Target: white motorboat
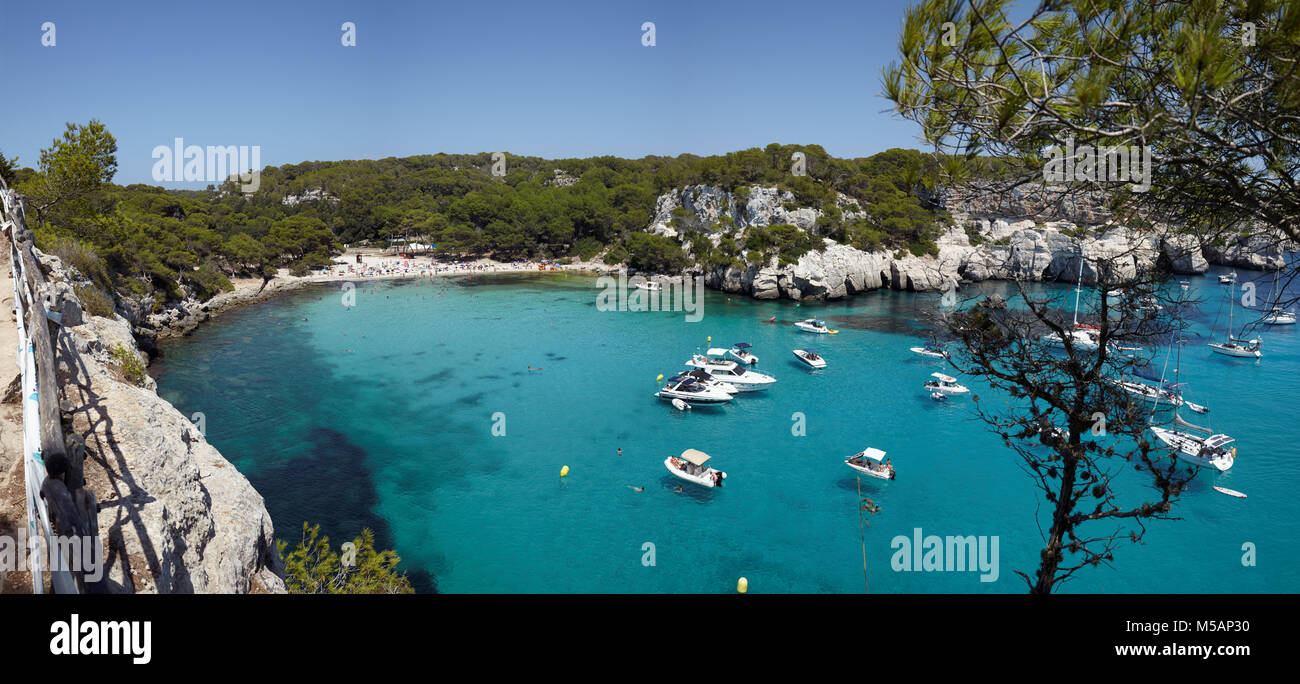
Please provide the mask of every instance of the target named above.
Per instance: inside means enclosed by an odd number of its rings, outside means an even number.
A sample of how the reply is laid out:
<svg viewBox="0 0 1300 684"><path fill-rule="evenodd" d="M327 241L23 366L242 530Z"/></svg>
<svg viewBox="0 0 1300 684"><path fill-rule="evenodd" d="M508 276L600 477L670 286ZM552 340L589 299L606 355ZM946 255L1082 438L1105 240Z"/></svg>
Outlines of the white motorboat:
<svg viewBox="0 0 1300 684"><path fill-rule="evenodd" d="M1294 325L1297 321L1297 315L1293 312L1285 310L1276 305L1270 312L1263 317L1262 322L1267 325Z"/></svg>
<svg viewBox="0 0 1300 684"><path fill-rule="evenodd" d="M1071 329L1065 331L1063 335L1059 333L1052 333L1044 337L1043 341L1051 347L1066 348L1065 340L1069 340L1073 349L1085 351L1094 351L1099 349L1100 345L1099 341L1100 333L1098 327L1083 324L1075 323Z"/></svg>
<svg viewBox="0 0 1300 684"><path fill-rule="evenodd" d="M715 379L731 385L738 391L742 392L764 390L777 381L774 377L746 369L746 365L726 358L728 349L710 348L705 355L695 354L685 365L706 371Z"/></svg>
<svg viewBox="0 0 1300 684"><path fill-rule="evenodd" d="M669 457L665 459L664 463L669 472L679 478L706 487L720 487L727 476L725 472L703 466L711 457L696 449L687 449L678 457Z"/></svg>
<svg viewBox="0 0 1300 684"><path fill-rule="evenodd" d="M1124 296L1125 292L1125 288L1115 288L1107 291L1107 296L1113 298L1118 298Z"/></svg>
<svg viewBox="0 0 1300 684"><path fill-rule="evenodd" d="M1149 429L1164 443L1172 448L1178 458L1200 467L1211 467L1224 472L1233 466L1237 451L1235 447L1229 447L1236 439L1224 434L1216 434L1205 437L1187 432L1180 431L1176 428L1172 429L1153 426Z"/></svg>
<svg viewBox="0 0 1300 684"><path fill-rule="evenodd" d="M930 375L937 379L928 381L924 385L925 389L935 392L950 396L967 394L971 391L962 385L958 384L955 378L941 373L935 372Z"/></svg>
<svg viewBox="0 0 1300 684"><path fill-rule="evenodd" d="M829 329L826 325L824 321L816 319L804 319L806 320L794 322L795 327L802 331L819 334L831 334L836 333L839 331Z"/></svg>
<svg viewBox="0 0 1300 684"><path fill-rule="evenodd" d="M693 378L698 382L710 388L715 388L734 395L739 391L735 386L717 379L706 371L701 369L694 369L681 373L680 375Z"/></svg>
<svg viewBox="0 0 1300 684"><path fill-rule="evenodd" d="M811 348L807 349L796 349L792 351L794 355L806 364L813 368L818 369L825 368L827 364L826 360L818 354L816 350Z"/></svg>
<svg viewBox="0 0 1300 684"><path fill-rule="evenodd" d="M759 360L757 356L752 353L750 344L743 342L733 344L735 345L727 352L737 360L750 365L755 365Z"/></svg>
<svg viewBox="0 0 1300 684"><path fill-rule="evenodd" d="M633 286L637 289L654 292L658 292L662 290L662 287L660 283L656 281L649 281L642 283L637 283Z"/></svg>
<svg viewBox="0 0 1300 684"><path fill-rule="evenodd" d="M892 464L885 464L886 452L870 447L846 459L845 463L851 468L861 473L878 479L889 480L895 479L895 470Z"/></svg>
<svg viewBox="0 0 1300 684"><path fill-rule="evenodd" d="M914 353L924 357L939 360L946 360L949 354L941 348L935 345L927 345L922 347L910 347L909 350Z"/></svg>
<svg viewBox="0 0 1300 684"><path fill-rule="evenodd" d="M1234 284L1237 280L1238 274L1234 271L1228 274L1222 274L1218 276L1218 282L1221 284Z"/></svg>
<svg viewBox="0 0 1300 684"><path fill-rule="evenodd" d="M733 394L718 387L710 387L687 375L679 375L669 379L667 383L655 396L667 401L675 399L681 399L691 404L717 404L729 401L733 398Z"/></svg>

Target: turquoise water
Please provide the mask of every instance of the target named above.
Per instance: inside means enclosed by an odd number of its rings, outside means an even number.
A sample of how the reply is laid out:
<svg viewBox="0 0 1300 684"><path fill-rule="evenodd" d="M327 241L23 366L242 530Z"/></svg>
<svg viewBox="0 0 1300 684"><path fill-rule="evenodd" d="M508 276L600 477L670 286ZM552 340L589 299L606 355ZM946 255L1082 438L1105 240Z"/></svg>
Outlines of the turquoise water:
<svg viewBox="0 0 1300 684"><path fill-rule="evenodd" d="M263 492L281 538L293 540L303 519L318 522L336 542L371 526L382 545L396 549L421 590L448 592L731 592L743 575L751 592L861 592L863 583L856 477L841 461L867 445L887 450L899 473L895 481L862 480L863 493L882 507L867 527L867 569L871 592L1023 592L1017 569L1033 574L1041 542L1035 517L1040 495L1010 452L976 420L969 398L934 403L919 385L940 366L907 351L926 339L919 312L937 302L937 295L879 291L840 302L800 305L707 293L703 321L689 324L681 312L598 312L594 279L573 274L366 283L352 308L344 308L338 285L306 290L224 314L183 341L169 343L154 368L161 394L186 414L204 412L209 439ZM1228 474L1200 473L1176 510L1183 520L1151 522L1143 545L1121 544L1112 566L1083 571L1061 589L1068 592L1292 592L1300 590L1300 553L1295 549L1297 431L1293 407L1300 346L1295 327L1266 329L1262 362L1218 358L1203 347L1223 292L1213 278L1193 278L1193 294L1206 298L1182 361L1191 399L1210 405L1213 426L1239 438L1240 459ZM697 348L749 341L761 359L757 369L780 380L768 393L744 394L727 406L681 413L652 397L658 374L673 374ZM897 572L891 569L892 538L923 534L998 537L999 577L982 583L977 572ZM688 448L702 449L730 476L722 489L678 488L661 461ZM813 373L795 361L791 348L817 346L831 367ZM815 336L797 332L789 322L811 316L825 318L838 335ZM1132 502L1148 491L1130 474L1121 491ZM1255 568L1240 563L1246 541L1258 548ZM1244 501L1214 492L1215 483L1246 492ZM962 381L989 402L997 397L968 377ZM791 434L796 412L806 418L806 437ZM983 290L1009 292L1008 284L992 283Z"/></svg>

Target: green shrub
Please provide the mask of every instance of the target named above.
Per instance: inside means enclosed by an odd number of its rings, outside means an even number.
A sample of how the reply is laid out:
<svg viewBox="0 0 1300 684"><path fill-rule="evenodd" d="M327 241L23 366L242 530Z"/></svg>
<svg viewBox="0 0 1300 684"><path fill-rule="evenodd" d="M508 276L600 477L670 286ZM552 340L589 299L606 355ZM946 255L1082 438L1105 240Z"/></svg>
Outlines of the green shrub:
<svg viewBox="0 0 1300 684"><path fill-rule="evenodd" d="M594 257L603 249L604 245L597 239L593 237L585 237L576 241L571 252L583 261L589 261Z"/></svg>
<svg viewBox="0 0 1300 684"><path fill-rule="evenodd" d="M342 556L330 548L328 537L319 536L320 525L311 526L304 522L302 536L296 547L286 556L287 543L281 540L276 541L276 551L283 561L286 590L292 594L409 594L414 592L405 574L395 570L401 559L393 550L375 551L373 531L364 528L360 536L351 541L352 547Z"/></svg>
<svg viewBox="0 0 1300 684"><path fill-rule="evenodd" d="M110 351L111 357L118 366L124 378L132 384L139 385L143 382L146 376L146 369L135 354L121 345L116 345Z"/></svg>
<svg viewBox="0 0 1300 684"><path fill-rule="evenodd" d="M113 299L93 284L73 287L74 293L85 311L91 315L109 318L113 318L115 314Z"/></svg>
<svg viewBox="0 0 1300 684"><path fill-rule="evenodd" d="M603 259L604 263L611 265L617 265L626 262L628 258L628 252L624 246L620 244L611 248L605 255Z"/></svg>

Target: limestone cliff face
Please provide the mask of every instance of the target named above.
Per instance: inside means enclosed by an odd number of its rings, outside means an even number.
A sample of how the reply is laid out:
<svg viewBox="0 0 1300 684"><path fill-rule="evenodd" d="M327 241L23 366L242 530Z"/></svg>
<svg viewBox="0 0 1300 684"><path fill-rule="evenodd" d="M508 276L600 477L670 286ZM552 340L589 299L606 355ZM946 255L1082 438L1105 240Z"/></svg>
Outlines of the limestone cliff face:
<svg viewBox="0 0 1300 684"><path fill-rule="evenodd" d="M824 300L835 299L878 288L920 291L944 289L951 283L1017 279L1073 282L1079 274L1079 256L1084 255L1083 278L1086 285L1097 282L1096 261L1105 258L1115 270L1114 278L1131 277L1141 270L1165 267L1178 274L1204 274L1211 263L1264 271L1283 267L1283 243L1262 237L1241 238L1225 247L1204 246L1185 236L1158 237L1111 223L1101 198L1071 199L1064 214L1083 222L1061 221L1047 223L976 216L1002 211L1015 216L1030 213L1045 200L1039 197L1003 198L992 204L972 195L946 197L957 225L949 226L937 240L939 255L918 257L894 250L867 252L829 240L826 249L805 254L794 264L748 264L746 268L720 267L703 273L707 287L762 299ZM748 227L786 223L815 232L820 209L791 207L794 196L774 188L753 187L743 199L713 186L692 186L659 196L649 232L676 238L679 234L670 224L676 209L685 209L715 245L725 235L742 238ZM841 195L838 203L846 219L864 217L850 198ZM723 215L732 218L731 226L717 230L711 228ZM1081 225L1089 228L1087 239L1073 237ZM972 245L971 232L979 238Z"/></svg>
<svg viewBox="0 0 1300 684"><path fill-rule="evenodd" d="M119 314L110 319L83 313L72 286L88 284L75 269L67 268L55 257L41 254L40 261L51 283L51 296L66 302L58 342L58 379L62 388L62 410L74 433L86 441L85 476L98 499L98 521L105 553L107 583L110 591L125 593L283 593L278 556L274 549L274 529L260 493L205 438L194 423L156 393L153 379L136 374L148 363L134 341L130 324Z"/></svg>

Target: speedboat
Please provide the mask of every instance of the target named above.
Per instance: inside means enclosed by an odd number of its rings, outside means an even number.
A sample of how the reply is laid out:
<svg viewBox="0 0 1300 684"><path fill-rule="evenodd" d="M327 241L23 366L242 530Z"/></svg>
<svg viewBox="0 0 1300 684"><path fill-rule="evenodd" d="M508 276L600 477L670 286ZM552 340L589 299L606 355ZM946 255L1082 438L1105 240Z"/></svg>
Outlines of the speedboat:
<svg viewBox="0 0 1300 684"><path fill-rule="evenodd" d="M746 369L746 365L724 358L729 351L725 349L712 348L707 351L707 355L696 354L685 364L690 367L705 370L715 379L731 385L739 392L764 390L777 381L774 377Z"/></svg>
<svg viewBox="0 0 1300 684"><path fill-rule="evenodd" d="M886 452L878 449L869 447L847 459L845 463L851 468L863 474L880 479L889 480L895 479L895 471L892 465L888 465L884 463Z"/></svg>
<svg viewBox="0 0 1300 684"><path fill-rule="evenodd" d="M722 471L703 466L711 457L700 451L693 449L687 449L678 457L669 456L664 463L669 472L679 478L706 487L720 487L728 475Z"/></svg>
<svg viewBox="0 0 1300 684"><path fill-rule="evenodd" d="M633 286L637 289L654 292L662 291L662 287L660 283L655 281L648 281L643 283L637 283Z"/></svg>
<svg viewBox="0 0 1300 684"><path fill-rule="evenodd" d="M1218 276L1218 282L1221 284L1234 284L1237 280L1237 273L1234 271L1228 274L1222 274Z"/></svg>
<svg viewBox="0 0 1300 684"><path fill-rule="evenodd" d="M759 360L757 356L752 353L750 343L739 342L734 344L728 352L731 356L740 361L754 366Z"/></svg>
<svg viewBox="0 0 1300 684"><path fill-rule="evenodd" d="M826 325L824 321L816 319L804 319L806 320L794 322L794 326L802 331L819 334L827 334L836 333L839 331L829 329Z"/></svg>
<svg viewBox="0 0 1300 684"><path fill-rule="evenodd" d="M1107 296L1113 298L1117 298L1122 297L1125 293L1125 288L1115 288L1107 291Z"/></svg>
<svg viewBox="0 0 1300 684"><path fill-rule="evenodd" d="M1297 315L1293 312L1287 311L1276 305L1261 321L1267 325L1294 325L1297 321Z"/></svg>
<svg viewBox="0 0 1300 684"><path fill-rule="evenodd" d="M1243 340L1230 336L1228 342L1222 343L1209 343L1208 346L1214 351L1221 354L1234 357L1245 358L1250 357L1259 358L1263 355L1260 350L1261 346L1259 339Z"/></svg>
<svg viewBox="0 0 1300 684"><path fill-rule="evenodd" d="M825 368L827 364L826 360L817 353L815 349L796 349L792 351L794 355L810 367L818 369Z"/></svg>
<svg viewBox="0 0 1300 684"><path fill-rule="evenodd" d="M935 345L928 345L921 347L910 347L909 350L914 353L932 359L943 360L947 358L948 354L945 350Z"/></svg>
<svg viewBox="0 0 1300 684"><path fill-rule="evenodd" d="M1224 434L1216 434L1205 437L1177 430L1154 426L1150 428L1157 438L1173 449L1177 457L1199 467L1212 467L1222 472L1228 470L1234 464L1237 451L1235 447L1229 447L1236 439Z"/></svg>
<svg viewBox="0 0 1300 684"><path fill-rule="evenodd" d="M923 386L928 390L950 396L955 395L963 395L969 393L969 389L957 383L956 379L950 376L936 372L931 374L936 380L927 381Z"/></svg>
<svg viewBox="0 0 1300 684"><path fill-rule="evenodd" d="M710 387L687 375L679 375L669 379L667 383L655 396L664 400L681 399L692 404L717 404L729 401L733 398L733 394L717 387Z"/></svg>

